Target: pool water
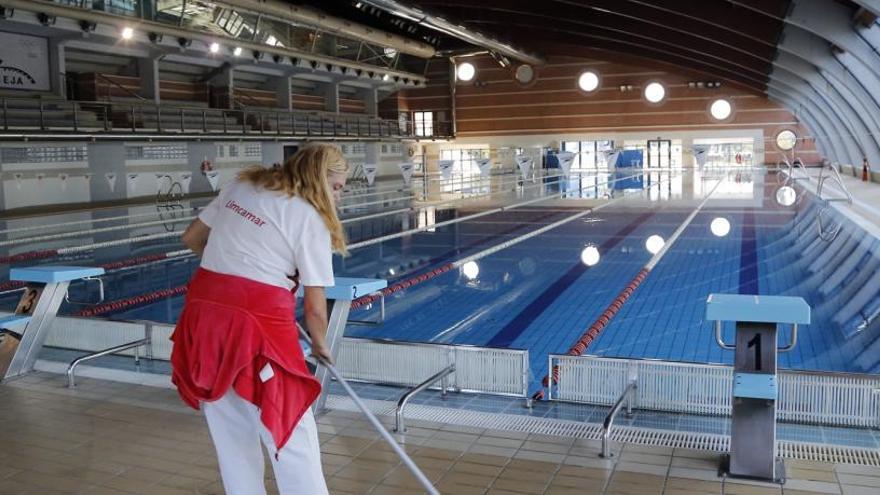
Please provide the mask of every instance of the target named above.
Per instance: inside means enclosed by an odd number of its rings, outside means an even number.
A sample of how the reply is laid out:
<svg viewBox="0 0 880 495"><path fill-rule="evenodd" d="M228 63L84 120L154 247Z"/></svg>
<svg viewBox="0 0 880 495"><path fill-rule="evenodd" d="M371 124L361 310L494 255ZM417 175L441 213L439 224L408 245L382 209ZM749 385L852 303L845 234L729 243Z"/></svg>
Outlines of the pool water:
<svg viewBox="0 0 880 495"><path fill-rule="evenodd" d="M648 173L625 188L596 189L591 195L571 194L572 198L530 204L383 242L354 251L352 257L334 260L337 276L382 277L394 284L585 211L589 206L606 203L601 209L475 261L467 270L455 269L387 296L385 323L375 326L348 324L346 336L529 349L533 390L547 372L547 353L566 353L653 256L645 244L652 235L667 240L717 183L722 181L703 208L585 352L593 355L731 364L734 353L720 349L715 342L712 322L703 319L707 295L715 293L803 296L812 307L812 324L800 327L796 349L779 355L780 368L867 373L880 373L880 328L875 317L880 310L880 254L878 240L830 208L823 213L826 225L841 225L834 239L822 240L816 218L824 205L801 190L798 203L787 208L775 202L776 180L757 173L707 175L685 171L683 176L667 173ZM134 267L107 276L107 300L115 300L185 284L197 264L191 257ZM350 239L357 241L467 216L498 205L473 202L397 214L346 224ZM92 264L181 249L177 236L160 240L102 249L71 257L70 262ZM105 315L114 318L174 322L184 300L179 296ZM576 180L545 184L549 192L583 189L583 176ZM594 246L601 255L597 264L588 267L580 258L586 246ZM68 240L16 247L17 252L71 244ZM353 311L352 319L376 319L378 306ZM3 309L14 306L16 294L0 295ZM89 288L79 285L77 298L89 298ZM514 194L501 200L512 204L524 197ZM729 224L728 232L712 228L712 224ZM70 314L81 308L67 304L62 311ZM726 340L732 339L733 327L725 327ZM106 237L92 236L87 240L100 241ZM779 339L788 339L786 327Z"/></svg>

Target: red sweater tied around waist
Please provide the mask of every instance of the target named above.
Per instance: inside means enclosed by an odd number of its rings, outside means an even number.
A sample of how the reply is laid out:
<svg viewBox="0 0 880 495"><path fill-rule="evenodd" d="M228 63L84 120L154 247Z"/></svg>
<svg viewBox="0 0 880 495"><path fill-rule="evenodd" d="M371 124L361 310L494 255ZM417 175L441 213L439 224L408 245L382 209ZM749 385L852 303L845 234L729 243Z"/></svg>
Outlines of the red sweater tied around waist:
<svg viewBox="0 0 880 495"><path fill-rule="evenodd" d="M232 387L243 398L259 408L262 422L272 435L276 448L280 451L303 415L320 393L320 384L308 371L299 342L295 319L295 297L285 289L236 276L222 274L199 268L189 285L184 308L171 339L174 343L171 358L173 370L172 379L182 399L193 408L199 409L200 403L219 400Z"/></svg>

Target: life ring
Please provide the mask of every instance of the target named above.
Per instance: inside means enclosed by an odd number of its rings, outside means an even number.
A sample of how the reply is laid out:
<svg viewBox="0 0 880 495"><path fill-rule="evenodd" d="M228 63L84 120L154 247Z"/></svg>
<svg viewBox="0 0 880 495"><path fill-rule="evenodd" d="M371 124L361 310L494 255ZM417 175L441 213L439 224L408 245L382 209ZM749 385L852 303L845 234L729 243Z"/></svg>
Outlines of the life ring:
<svg viewBox="0 0 880 495"><path fill-rule="evenodd" d="M201 164L200 168L202 173L205 174L208 172L213 170L213 168L212 164L209 160L205 159Z"/></svg>

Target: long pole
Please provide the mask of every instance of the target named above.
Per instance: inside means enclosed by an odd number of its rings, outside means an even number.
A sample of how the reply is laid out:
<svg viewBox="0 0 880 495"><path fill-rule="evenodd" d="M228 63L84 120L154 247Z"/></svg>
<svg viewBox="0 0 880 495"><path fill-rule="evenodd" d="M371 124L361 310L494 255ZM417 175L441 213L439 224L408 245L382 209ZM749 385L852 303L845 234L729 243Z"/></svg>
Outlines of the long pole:
<svg viewBox="0 0 880 495"><path fill-rule="evenodd" d="M360 399L338 370L331 364L321 357L315 356L319 363L327 369L330 373L345 390L359 409L361 410L368 420L401 459L406 466L427 492L432 495L441 495L427 477L404 450L400 446L392 436L383 426L375 416ZM297 324L300 335L311 345L311 340L308 334L301 326Z"/></svg>

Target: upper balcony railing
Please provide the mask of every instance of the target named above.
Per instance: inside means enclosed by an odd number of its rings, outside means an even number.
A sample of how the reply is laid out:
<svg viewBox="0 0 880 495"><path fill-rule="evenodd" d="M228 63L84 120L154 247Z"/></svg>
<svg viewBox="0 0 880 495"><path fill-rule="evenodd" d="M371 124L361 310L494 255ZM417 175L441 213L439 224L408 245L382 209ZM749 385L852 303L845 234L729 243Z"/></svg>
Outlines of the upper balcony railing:
<svg viewBox="0 0 880 495"><path fill-rule="evenodd" d="M435 121L429 135L424 135L424 124L418 128L418 136L413 121L391 120L365 115L309 111L260 109L249 107L230 109L161 104L145 101L122 102L112 101L75 101L26 98L0 97L0 124L5 138L36 134L57 134L61 137L70 137L70 133L138 136L167 135L277 136L315 138L372 139L400 139L407 138L428 139L449 137L450 124Z"/></svg>

